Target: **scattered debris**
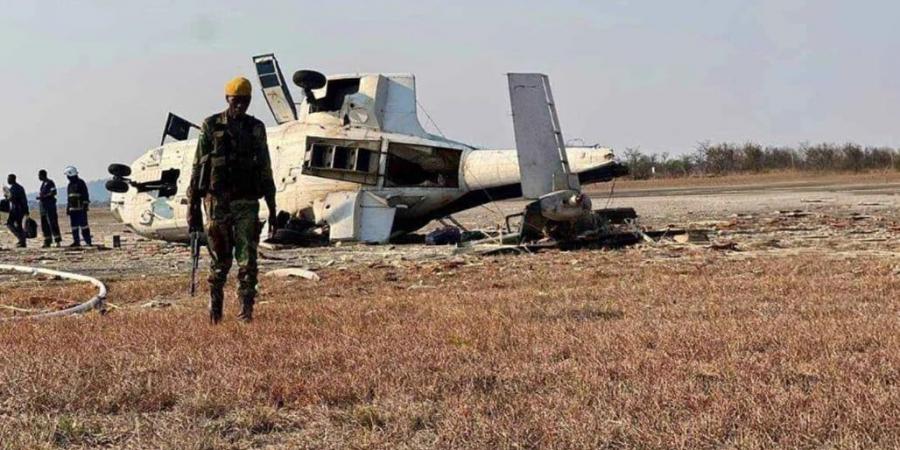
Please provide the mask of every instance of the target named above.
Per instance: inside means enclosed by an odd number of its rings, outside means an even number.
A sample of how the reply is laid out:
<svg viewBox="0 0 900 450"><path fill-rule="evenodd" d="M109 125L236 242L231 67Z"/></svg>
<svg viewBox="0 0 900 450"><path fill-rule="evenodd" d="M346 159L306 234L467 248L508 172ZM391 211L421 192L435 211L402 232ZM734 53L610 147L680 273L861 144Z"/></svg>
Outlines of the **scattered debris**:
<svg viewBox="0 0 900 450"><path fill-rule="evenodd" d="M529 253L526 248L516 245L490 244L481 244L470 248L473 254L481 256L488 256L506 254L516 254Z"/></svg>
<svg viewBox="0 0 900 450"><path fill-rule="evenodd" d="M445 226L429 232L426 236L425 241L425 245L446 245L457 244L461 241L462 235L460 228L453 226Z"/></svg>
<svg viewBox="0 0 900 450"><path fill-rule="evenodd" d="M787 211L780 210L776 210L776 214L786 217L791 217L795 218L806 217L811 213L800 210L785 210Z"/></svg>
<svg viewBox="0 0 900 450"><path fill-rule="evenodd" d="M273 255L267 252L258 251L260 260L261 259L276 261L285 261L291 258L286 258ZM266 248L273 249L273 244L266 244ZM260 247L263 247L263 243L260 243Z"/></svg>
<svg viewBox="0 0 900 450"><path fill-rule="evenodd" d="M174 305L173 303L168 301L154 300L141 305L142 308L166 308Z"/></svg>
<svg viewBox="0 0 900 450"><path fill-rule="evenodd" d="M104 241L104 245L109 248L114 249L121 248L121 236L117 234L106 236Z"/></svg>
<svg viewBox="0 0 900 450"><path fill-rule="evenodd" d="M0 309L1 308L9 310L16 312L31 314L35 312L37 310L21 308L13 306L7 305L0 305Z"/></svg>
<svg viewBox="0 0 900 450"><path fill-rule="evenodd" d="M314 272L305 269L297 268L285 268L283 269L277 269L266 273L266 276L287 277L297 277L306 279L314 281L320 281L320 276Z"/></svg>
<svg viewBox="0 0 900 450"><path fill-rule="evenodd" d="M687 225L687 228L692 229L708 229L727 228L731 227L735 225L735 223L731 221L713 220L707 220L705 221L698 221L692 222ZM675 228L675 227L670 225L670 228Z"/></svg>
<svg viewBox="0 0 900 450"><path fill-rule="evenodd" d="M425 285L421 280L406 288L409 290L426 289L438 289L438 286L430 285Z"/></svg>
<svg viewBox="0 0 900 450"><path fill-rule="evenodd" d="M43 275L76 281L87 282L91 283L98 289L98 293L86 302L58 311L42 313L26 316L18 316L0 319L0 321L23 319L37 319L53 317L59 317L74 314L83 313L95 309L102 313L105 313L104 301L107 295L107 288L103 283L94 278L82 275L47 269L16 265L0 264L0 271L10 271L30 274L34 276Z"/></svg>
<svg viewBox="0 0 900 450"><path fill-rule="evenodd" d="M672 237L675 242L682 243L708 243L709 239L708 235L705 231L699 230L688 230L687 232L678 234L674 234Z"/></svg>
<svg viewBox="0 0 900 450"><path fill-rule="evenodd" d="M714 242L709 245L710 249L722 251L739 251L737 243L732 241L727 241L723 242Z"/></svg>

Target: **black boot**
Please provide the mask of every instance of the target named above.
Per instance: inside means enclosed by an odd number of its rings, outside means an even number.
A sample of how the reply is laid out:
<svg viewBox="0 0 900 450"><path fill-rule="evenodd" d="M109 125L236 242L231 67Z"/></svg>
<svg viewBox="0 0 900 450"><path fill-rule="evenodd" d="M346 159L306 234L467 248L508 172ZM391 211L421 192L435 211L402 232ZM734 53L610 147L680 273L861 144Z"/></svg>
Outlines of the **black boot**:
<svg viewBox="0 0 900 450"><path fill-rule="evenodd" d="M72 231L73 243L69 245L69 247L74 248L81 247L79 230L73 227Z"/></svg>
<svg viewBox="0 0 900 450"><path fill-rule="evenodd" d="M213 324L217 324L222 320L223 314L224 292L223 287L218 287L210 286L210 295L209 312L210 322Z"/></svg>
<svg viewBox="0 0 900 450"><path fill-rule="evenodd" d="M254 300L253 296L246 296L242 298L242 306L241 311L238 317L240 321L247 323L251 322L253 318Z"/></svg>

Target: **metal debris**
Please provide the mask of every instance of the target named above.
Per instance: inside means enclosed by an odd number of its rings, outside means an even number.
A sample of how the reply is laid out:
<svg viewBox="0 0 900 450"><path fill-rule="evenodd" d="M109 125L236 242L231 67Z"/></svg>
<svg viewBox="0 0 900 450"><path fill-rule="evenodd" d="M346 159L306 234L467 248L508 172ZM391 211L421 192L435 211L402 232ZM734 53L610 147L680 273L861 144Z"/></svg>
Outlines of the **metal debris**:
<svg viewBox="0 0 900 450"><path fill-rule="evenodd" d="M0 264L0 271L11 271L29 274L34 276L43 275L76 281L88 282L97 287L98 293L93 297L85 302L63 310L24 316L19 316L4 318L0 319L0 321L27 319L38 319L54 317L60 317L73 314L79 314L95 309L102 313L105 312L104 305L107 294L107 289L105 285L97 279L83 275L47 269L16 265Z"/></svg>
<svg viewBox="0 0 900 450"><path fill-rule="evenodd" d="M316 273L309 270L298 268L285 268L283 269L277 269L266 273L266 276L287 277L297 277L306 279L314 281L319 281L320 277Z"/></svg>
<svg viewBox="0 0 900 450"><path fill-rule="evenodd" d="M710 249L722 251L739 251L737 243L729 241L725 242L714 242L709 245Z"/></svg>
<svg viewBox="0 0 900 450"><path fill-rule="evenodd" d="M676 234L672 237L675 242L682 243L709 243L709 238L706 232L690 230L680 234Z"/></svg>
<svg viewBox="0 0 900 450"><path fill-rule="evenodd" d="M142 308L166 308L174 305L172 302L156 300L151 301L141 305Z"/></svg>
<svg viewBox="0 0 900 450"><path fill-rule="evenodd" d="M792 217L796 218L805 217L810 215L810 213L800 210L790 210L786 211L782 210L776 210L776 214L786 217Z"/></svg>

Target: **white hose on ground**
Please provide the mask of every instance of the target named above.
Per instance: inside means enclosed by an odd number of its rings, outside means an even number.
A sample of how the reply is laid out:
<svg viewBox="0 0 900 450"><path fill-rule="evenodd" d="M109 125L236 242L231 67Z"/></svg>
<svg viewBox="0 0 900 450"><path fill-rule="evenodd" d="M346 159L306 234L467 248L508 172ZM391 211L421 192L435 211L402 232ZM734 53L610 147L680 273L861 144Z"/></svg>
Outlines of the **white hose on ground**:
<svg viewBox="0 0 900 450"><path fill-rule="evenodd" d="M54 317L58 317L86 312L92 309L102 309L104 303L107 295L107 288L102 282L94 278L83 275L47 269L15 265L0 264L0 271L12 271L34 275L40 274L58 277L75 281L88 282L97 287L98 293L88 301L72 307L62 310L26 316L19 316L0 319L0 321L16 320L21 319L37 319Z"/></svg>

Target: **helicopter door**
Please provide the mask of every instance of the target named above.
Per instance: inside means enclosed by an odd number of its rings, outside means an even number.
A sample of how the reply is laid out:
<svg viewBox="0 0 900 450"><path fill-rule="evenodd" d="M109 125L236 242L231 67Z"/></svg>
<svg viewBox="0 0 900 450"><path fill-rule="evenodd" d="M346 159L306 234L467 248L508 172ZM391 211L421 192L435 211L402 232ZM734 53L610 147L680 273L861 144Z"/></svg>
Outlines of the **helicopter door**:
<svg viewBox="0 0 900 450"><path fill-rule="evenodd" d="M280 124L291 121L297 120L297 114L295 105L274 54L256 55L253 59L262 89L263 93L271 111L277 123Z"/></svg>

